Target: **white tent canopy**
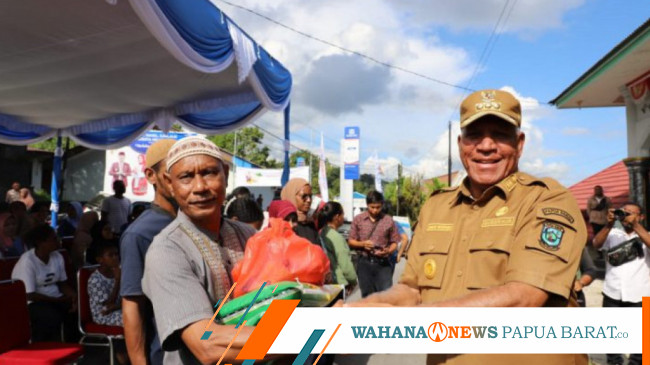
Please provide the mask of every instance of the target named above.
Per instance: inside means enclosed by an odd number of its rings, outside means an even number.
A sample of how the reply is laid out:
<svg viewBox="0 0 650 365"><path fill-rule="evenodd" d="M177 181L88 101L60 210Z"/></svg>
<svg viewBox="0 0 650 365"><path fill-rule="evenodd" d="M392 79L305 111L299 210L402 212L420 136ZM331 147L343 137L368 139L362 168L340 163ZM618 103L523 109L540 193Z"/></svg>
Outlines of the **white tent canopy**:
<svg viewBox="0 0 650 365"><path fill-rule="evenodd" d="M212 3L205 0L13 0L0 2L0 143L25 145L56 136L69 136L79 144L98 149L116 148L127 144L155 125L167 131L175 121L192 131L208 134L222 133L249 122L267 110L284 111L286 147L289 139L289 101L292 82L291 74ZM55 156L53 185L53 211L57 210L56 186L60 178L60 147ZM288 180L288 151L285 147L285 174L282 181Z"/></svg>
<svg viewBox="0 0 650 365"><path fill-rule="evenodd" d="M214 133L235 128L258 116L266 109L281 111L288 105L292 77L281 64L274 60L223 13L207 0L162 1L150 0L21 0L1 2L0 14L0 143L25 144L51 137L59 130L84 145L95 148L110 148L128 143L154 124L167 130L173 122L181 122L189 129L204 133ZM192 117L201 119L204 123L197 123ZM105 132L105 138L95 134ZM108 130L121 128L121 132Z"/></svg>

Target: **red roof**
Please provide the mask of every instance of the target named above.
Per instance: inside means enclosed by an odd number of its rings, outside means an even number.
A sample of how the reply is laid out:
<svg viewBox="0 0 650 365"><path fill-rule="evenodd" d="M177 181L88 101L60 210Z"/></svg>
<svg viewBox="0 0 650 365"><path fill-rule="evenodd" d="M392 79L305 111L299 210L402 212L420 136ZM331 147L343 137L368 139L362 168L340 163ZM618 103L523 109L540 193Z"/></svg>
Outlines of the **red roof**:
<svg viewBox="0 0 650 365"><path fill-rule="evenodd" d="M593 195L594 186L599 185L603 187L605 195L611 198L613 206L616 207L629 200L629 176L627 168L623 162L621 161L573 185L569 189L574 196L581 210L586 210L587 199Z"/></svg>

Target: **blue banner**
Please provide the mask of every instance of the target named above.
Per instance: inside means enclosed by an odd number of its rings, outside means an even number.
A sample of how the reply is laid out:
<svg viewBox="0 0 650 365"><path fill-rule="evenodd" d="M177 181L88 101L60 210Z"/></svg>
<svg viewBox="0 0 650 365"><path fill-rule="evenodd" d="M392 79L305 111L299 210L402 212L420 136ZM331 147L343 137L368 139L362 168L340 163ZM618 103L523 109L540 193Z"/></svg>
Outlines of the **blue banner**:
<svg viewBox="0 0 650 365"><path fill-rule="evenodd" d="M188 136L196 135L196 133L178 132L173 132L165 133L161 131L151 130L143 135L129 146L138 153L141 154L145 154L150 145L161 139L171 139L178 140L184 138Z"/></svg>
<svg viewBox="0 0 650 365"><path fill-rule="evenodd" d="M345 131L344 136L345 139L360 139L360 128L358 127L345 127Z"/></svg>
<svg viewBox="0 0 650 365"><path fill-rule="evenodd" d="M354 180L359 179L360 175L360 165L358 164L346 164L344 167L344 177L345 179Z"/></svg>

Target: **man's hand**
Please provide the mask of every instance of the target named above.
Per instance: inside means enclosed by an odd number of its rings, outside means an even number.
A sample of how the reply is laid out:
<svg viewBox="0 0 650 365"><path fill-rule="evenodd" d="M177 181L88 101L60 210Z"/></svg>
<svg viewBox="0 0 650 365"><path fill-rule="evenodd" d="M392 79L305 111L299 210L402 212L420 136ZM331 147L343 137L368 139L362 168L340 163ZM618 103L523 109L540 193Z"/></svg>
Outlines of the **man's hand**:
<svg viewBox="0 0 650 365"><path fill-rule="evenodd" d="M418 306L421 302L421 298L419 290L410 287L404 284L398 284L385 291L373 294L357 302L351 303L346 303L345 306L359 307L390 306Z"/></svg>
<svg viewBox="0 0 650 365"><path fill-rule="evenodd" d="M374 244L371 240L367 240L365 241L361 241L362 245L363 243L363 247L366 251L370 251L374 249Z"/></svg>
<svg viewBox="0 0 650 365"><path fill-rule="evenodd" d="M340 306L343 307L391 307L395 307L394 305L387 303L369 302L371 303L357 302L353 302L351 303L344 303Z"/></svg>
<svg viewBox="0 0 650 365"><path fill-rule="evenodd" d="M202 340L201 337L206 329L206 325L211 321L208 319L204 319L189 325L181 332L181 336L182 340L198 360L202 363L216 363L224 353L237 332L241 330L232 344L231 348L226 354L223 360L226 363L230 363L235 362L237 356L255 328L252 326L243 326L238 329L230 325L219 325L212 323L208 328L213 332L208 340Z"/></svg>
<svg viewBox="0 0 650 365"><path fill-rule="evenodd" d="M376 250L374 254L379 257L387 257L391 255L396 249L397 245L395 244L390 244L382 249Z"/></svg>
<svg viewBox="0 0 650 365"><path fill-rule="evenodd" d="M573 288L575 292L579 292L582 291L583 286L580 282L579 280L574 280L574 284Z"/></svg>

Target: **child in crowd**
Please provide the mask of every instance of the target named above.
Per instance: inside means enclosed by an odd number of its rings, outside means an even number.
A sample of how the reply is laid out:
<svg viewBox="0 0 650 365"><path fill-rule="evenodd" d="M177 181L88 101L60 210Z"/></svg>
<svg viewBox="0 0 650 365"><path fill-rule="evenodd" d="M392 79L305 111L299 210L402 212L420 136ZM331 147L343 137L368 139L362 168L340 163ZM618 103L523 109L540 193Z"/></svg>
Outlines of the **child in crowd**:
<svg viewBox="0 0 650 365"><path fill-rule="evenodd" d="M297 211L294 205L287 201L279 200L275 200L270 203L268 208L269 218L280 218L291 223L294 228L297 224L298 218Z"/></svg>
<svg viewBox="0 0 650 365"><path fill-rule="evenodd" d="M120 279L121 275L119 255L117 247L114 243L108 242L104 242L97 247L96 254L96 260L100 267L91 274L88 283L88 292L92 317L95 323L103 325L122 326L123 324L121 307L119 295Z"/></svg>

